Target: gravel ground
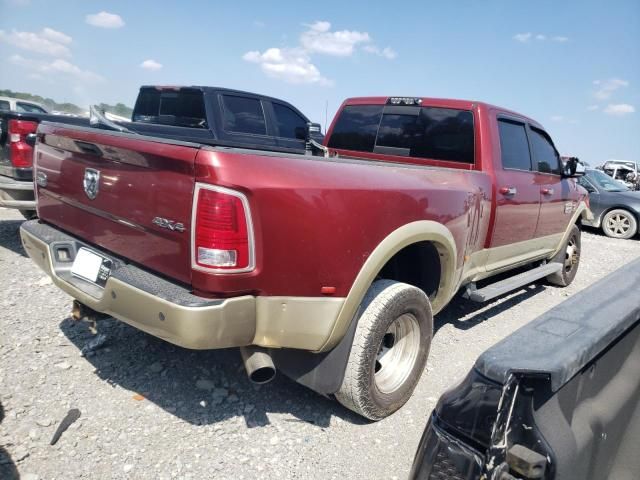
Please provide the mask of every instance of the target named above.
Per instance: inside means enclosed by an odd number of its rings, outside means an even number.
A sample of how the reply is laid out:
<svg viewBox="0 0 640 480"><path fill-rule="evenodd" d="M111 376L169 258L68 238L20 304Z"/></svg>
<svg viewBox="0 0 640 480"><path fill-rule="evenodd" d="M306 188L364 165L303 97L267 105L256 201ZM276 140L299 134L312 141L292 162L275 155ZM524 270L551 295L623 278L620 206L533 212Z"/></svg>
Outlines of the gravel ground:
<svg viewBox="0 0 640 480"><path fill-rule="evenodd" d="M367 422L336 404L280 376L261 388L248 383L237 350L189 351L171 345L118 322L106 319L98 328L108 336L107 344L90 357L80 357L80 349L93 338L86 325L69 320L71 299L51 284L48 278L26 257L17 236L21 218L16 212L0 210L0 478L45 479L110 478L215 478L242 479L265 478L406 478L425 422L441 393L464 376L482 351L571 295L640 255L639 240L611 240L596 232L582 234L583 258L575 283L565 289L541 285L528 287L482 307L458 298L436 318L436 329L427 369L409 403L396 414L378 423ZM81 418L66 431L55 446L49 444L57 425L72 407L81 410Z"/></svg>

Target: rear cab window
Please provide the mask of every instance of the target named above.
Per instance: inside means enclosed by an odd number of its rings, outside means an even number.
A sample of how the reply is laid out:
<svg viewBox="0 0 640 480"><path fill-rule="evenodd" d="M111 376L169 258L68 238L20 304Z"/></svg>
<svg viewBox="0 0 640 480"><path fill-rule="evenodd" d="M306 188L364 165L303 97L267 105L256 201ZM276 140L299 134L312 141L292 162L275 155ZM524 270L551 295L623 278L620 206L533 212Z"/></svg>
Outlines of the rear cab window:
<svg viewBox="0 0 640 480"><path fill-rule="evenodd" d="M208 128L203 92L197 89L168 89L149 88L141 90L135 106L132 121L139 122L194 128Z"/></svg>
<svg viewBox="0 0 640 480"><path fill-rule="evenodd" d="M475 148L474 117L472 111L459 109L430 106L364 105L347 105L343 109L333 128L328 144L328 148L415 158L470 164L474 163Z"/></svg>
<svg viewBox="0 0 640 480"><path fill-rule="evenodd" d="M10 111L10 106L9 102L4 100L0 100L0 111Z"/></svg>

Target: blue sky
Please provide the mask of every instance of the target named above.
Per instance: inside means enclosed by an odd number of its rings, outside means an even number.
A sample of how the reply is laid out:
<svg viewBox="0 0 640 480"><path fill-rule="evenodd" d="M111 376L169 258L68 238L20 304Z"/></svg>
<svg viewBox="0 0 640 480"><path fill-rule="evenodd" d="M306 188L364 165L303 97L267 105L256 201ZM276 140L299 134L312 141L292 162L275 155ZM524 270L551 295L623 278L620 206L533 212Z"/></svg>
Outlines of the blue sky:
<svg viewBox="0 0 640 480"><path fill-rule="evenodd" d="M230 2L198 1L0 0L0 88L25 91L79 104L123 102L132 106L140 84L202 84L242 89L272 95L292 102L314 120L323 123L326 101L330 118L345 97L366 95L413 95L481 100L507 107L535 118L546 127L563 154L571 154L595 164L609 158L640 160L640 1L615 1L412 1Z"/></svg>

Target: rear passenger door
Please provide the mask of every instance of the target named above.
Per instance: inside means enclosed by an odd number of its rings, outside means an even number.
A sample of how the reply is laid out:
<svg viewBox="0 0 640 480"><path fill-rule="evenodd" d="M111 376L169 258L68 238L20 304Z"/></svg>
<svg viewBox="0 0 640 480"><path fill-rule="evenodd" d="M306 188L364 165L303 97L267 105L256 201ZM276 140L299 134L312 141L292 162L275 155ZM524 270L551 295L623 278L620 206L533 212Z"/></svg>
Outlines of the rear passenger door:
<svg viewBox="0 0 640 480"><path fill-rule="evenodd" d="M536 182L528 139L526 122L516 118L498 116L497 121L500 150L499 164L495 164L496 188L496 209L489 261L492 269L501 267L503 262L512 263L514 257L526 255L535 249L534 241L540 206L540 189Z"/></svg>
<svg viewBox="0 0 640 480"><path fill-rule="evenodd" d="M550 248L557 247L559 240L557 236L563 234L566 230L573 212L573 206L570 199L570 187L569 180L561 178L561 159L553 144L552 140L546 132L530 125L529 134L536 173L536 182L539 186L541 203L540 212L535 236L539 238L547 238Z"/></svg>
<svg viewBox="0 0 640 480"><path fill-rule="evenodd" d="M275 131L267 120L267 109L271 107L268 102L259 97L233 92L218 95L221 115L220 139L243 146L276 146Z"/></svg>

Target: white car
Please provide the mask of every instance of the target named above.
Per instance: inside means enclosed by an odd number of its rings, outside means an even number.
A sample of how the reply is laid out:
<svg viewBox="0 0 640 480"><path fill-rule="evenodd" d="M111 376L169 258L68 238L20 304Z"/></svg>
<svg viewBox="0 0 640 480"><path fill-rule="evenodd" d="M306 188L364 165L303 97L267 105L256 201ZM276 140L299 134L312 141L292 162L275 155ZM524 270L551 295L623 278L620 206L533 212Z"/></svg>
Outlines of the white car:
<svg viewBox="0 0 640 480"><path fill-rule="evenodd" d="M8 97L4 97L0 96L0 111L13 111L25 113L48 113L48 111L45 107L40 104L31 101Z"/></svg>

